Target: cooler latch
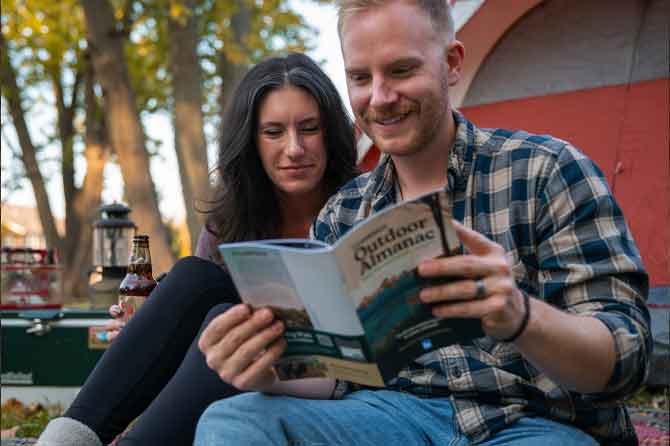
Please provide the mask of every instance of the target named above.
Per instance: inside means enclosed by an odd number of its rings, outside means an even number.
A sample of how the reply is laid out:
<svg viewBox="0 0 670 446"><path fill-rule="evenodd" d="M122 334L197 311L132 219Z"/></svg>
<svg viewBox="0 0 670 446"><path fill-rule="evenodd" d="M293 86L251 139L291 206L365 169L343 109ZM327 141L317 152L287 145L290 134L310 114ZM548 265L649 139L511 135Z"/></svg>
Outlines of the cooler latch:
<svg viewBox="0 0 670 446"><path fill-rule="evenodd" d="M51 326L50 322L37 318L32 320L32 326L26 330L26 333L31 334L38 336L42 336L51 331Z"/></svg>
<svg viewBox="0 0 670 446"><path fill-rule="evenodd" d="M25 319L30 319L31 323L30 327L26 329L26 333L41 337L51 331L51 324L55 321L63 318L64 314L61 310L36 310L34 311L28 311L19 313L18 317Z"/></svg>

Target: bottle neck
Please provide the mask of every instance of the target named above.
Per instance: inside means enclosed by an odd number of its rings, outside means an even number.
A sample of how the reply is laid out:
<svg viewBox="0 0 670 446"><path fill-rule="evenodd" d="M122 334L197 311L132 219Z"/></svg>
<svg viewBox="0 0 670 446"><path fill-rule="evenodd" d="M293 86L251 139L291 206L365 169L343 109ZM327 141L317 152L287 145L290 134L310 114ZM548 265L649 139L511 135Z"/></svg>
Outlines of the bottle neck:
<svg viewBox="0 0 670 446"><path fill-rule="evenodd" d="M152 268L151 257L148 244L134 241L128 263L128 272L151 277L152 275Z"/></svg>

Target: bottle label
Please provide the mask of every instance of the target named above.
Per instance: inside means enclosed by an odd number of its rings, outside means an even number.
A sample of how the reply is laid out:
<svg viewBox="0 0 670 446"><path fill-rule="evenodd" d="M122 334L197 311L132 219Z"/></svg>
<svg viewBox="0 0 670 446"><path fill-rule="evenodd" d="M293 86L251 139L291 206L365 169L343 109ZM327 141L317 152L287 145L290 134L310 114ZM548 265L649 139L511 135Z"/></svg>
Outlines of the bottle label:
<svg viewBox="0 0 670 446"><path fill-rule="evenodd" d="M119 298L119 305L122 311L121 317L124 322L128 322L128 321L134 314L144 302L146 300L146 296L135 296L121 295Z"/></svg>

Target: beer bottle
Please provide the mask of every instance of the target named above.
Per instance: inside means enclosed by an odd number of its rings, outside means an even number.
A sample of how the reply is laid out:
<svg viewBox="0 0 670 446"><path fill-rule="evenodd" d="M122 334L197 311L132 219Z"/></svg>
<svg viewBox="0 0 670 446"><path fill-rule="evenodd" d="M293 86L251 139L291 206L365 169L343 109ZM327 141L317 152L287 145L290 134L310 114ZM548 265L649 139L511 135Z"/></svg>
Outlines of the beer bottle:
<svg viewBox="0 0 670 446"><path fill-rule="evenodd" d="M128 261L127 273L121 283L119 289L119 306L121 310L121 318L124 322L128 321L139 308L157 284L152 275L152 270L151 257L149 247L149 239L148 235L137 235L133 237L131 252Z"/></svg>

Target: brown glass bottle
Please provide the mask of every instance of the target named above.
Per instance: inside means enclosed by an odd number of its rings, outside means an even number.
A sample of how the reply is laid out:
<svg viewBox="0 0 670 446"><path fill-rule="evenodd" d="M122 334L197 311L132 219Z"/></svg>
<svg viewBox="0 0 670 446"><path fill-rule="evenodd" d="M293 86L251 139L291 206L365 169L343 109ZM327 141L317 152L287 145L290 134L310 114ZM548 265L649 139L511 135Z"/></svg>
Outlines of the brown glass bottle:
<svg viewBox="0 0 670 446"><path fill-rule="evenodd" d="M148 235L137 235L133 238L131 251L128 263L127 273L120 285L119 290L119 305L122 311L121 316L122 320L126 322L130 319L143 303L157 284L152 275L152 267Z"/></svg>

